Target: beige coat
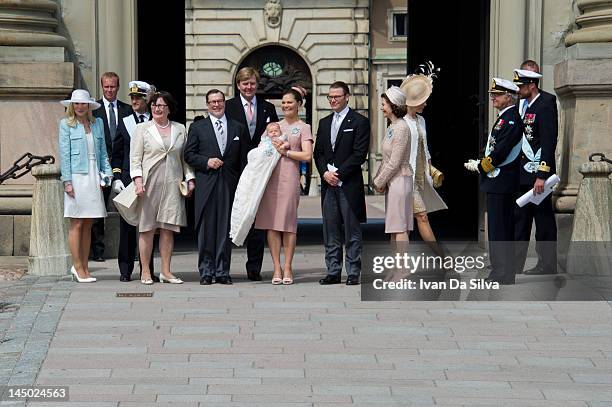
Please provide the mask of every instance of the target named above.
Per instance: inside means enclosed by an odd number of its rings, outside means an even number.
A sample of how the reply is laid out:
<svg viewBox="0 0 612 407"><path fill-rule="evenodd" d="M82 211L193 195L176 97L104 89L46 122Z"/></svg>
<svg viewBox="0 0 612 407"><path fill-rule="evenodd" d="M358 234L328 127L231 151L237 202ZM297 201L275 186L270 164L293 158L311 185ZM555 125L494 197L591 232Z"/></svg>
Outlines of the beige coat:
<svg viewBox="0 0 612 407"><path fill-rule="evenodd" d="M382 162L373 180L373 185L377 188L383 188L390 184L395 177L408 176L412 176L413 174L410 164L410 155L411 133L407 123L402 119L396 119L388 128L385 136L383 140L382 157Z"/></svg>
<svg viewBox="0 0 612 407"><path fill-rule="evenodd" d="M425 119L421 116L417 114L417 119L413 119L407 114L404 119L408 125L411 133L414 135L411 139L411 143L409 155L411 168L416 169L416 164L418 148L418 140L419 140L416 120L418 120L418 123L423 133L424 149L428 169L425 173L425 179L424 190L420 193L428 213L448 208L433 186L433 181L429 169L429 164L431 157L428 148ZM414 181L415 174L413 174L413 183Z"/></svg>
<svg viewBox="0 0 612 407"><path fill-rule="evenodd" d="M179 185L181 181L195 178L192 168L183 161L183 149L187 139L186 129L181 123L171 122L171 144L169 149L165 149L163 141L153 121L137 124L130 146L130 174L132 178L142 176L144 185L150 188L162 188L162 197L157 216L158 222L182 226L187 225L187 219L184 198L180 192ZM135 183L133 182L114 199L117 209L126 221L132 225L139 225L140 207L135 191ZM146 185L150 170L160 161L166 157L166 169L163 183L159 185Z"/></svg>

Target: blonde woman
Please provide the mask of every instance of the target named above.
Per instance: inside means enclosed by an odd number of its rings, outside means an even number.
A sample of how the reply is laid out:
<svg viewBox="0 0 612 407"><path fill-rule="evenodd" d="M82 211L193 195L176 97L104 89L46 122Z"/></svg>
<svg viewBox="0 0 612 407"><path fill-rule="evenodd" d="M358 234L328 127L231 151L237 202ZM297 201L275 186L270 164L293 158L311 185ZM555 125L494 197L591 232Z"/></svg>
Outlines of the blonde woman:
<svg viewBox="0 0 612 407"><path fill-rule="evenodd" d="M94 283L97 279L92 277L88 268L88 257L91 239L91 227L94 219L106 217L106 210L101 187L109 184L112 173L107 154L102 119L94 118L91 111L101 106L89 94L87 90L77 89L72 92L71 99L59 102L66 107L66 117L59 122L59 148L61 163L61 179L64 184L64 217L70 218L69 237L69 244L73 262L70 272L79 283Z"/></svg>

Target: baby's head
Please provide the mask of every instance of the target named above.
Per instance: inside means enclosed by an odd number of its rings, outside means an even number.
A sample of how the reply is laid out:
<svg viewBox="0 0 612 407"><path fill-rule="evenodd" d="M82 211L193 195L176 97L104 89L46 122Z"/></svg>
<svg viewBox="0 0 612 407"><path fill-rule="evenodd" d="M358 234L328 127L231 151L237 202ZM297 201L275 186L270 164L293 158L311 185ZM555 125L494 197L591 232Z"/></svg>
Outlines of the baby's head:
<svg viewBox="0 0 612 407"><path fill-rule="evenodd" d="M280 126L278 122L270 122L266 127L266 132L269 137L277 137L281 135L281 130Z"/></svg>

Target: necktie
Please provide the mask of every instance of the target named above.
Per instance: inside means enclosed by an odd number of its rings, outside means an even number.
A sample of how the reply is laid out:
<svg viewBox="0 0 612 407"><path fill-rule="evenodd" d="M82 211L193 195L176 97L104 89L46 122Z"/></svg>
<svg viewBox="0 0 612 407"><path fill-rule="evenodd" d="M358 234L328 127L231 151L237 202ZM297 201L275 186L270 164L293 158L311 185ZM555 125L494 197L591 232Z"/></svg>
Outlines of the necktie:
<svg viewBox="0 0 612 407"><path fill-rule="evenodd" d="M114 103L110 103L109 106L109 128L110 132L111 140L114 140L116 133L116 116L114 110Z"/></svg>
<svg viewBox="0 0 612 407"><path fill-rule="evenodd" d="M143 123L145 120L145 115L143 114L141 114L139 115L140 123Z"/></svg>
<svg viewBox="0 0 612 407"><path fill-rule="evenodd" d="M336 112L332 121L331 132L331 140L332 150L335 150L335 146L341 121L340 120L340 115Z"/></svg>
<svg viewBox="0 0 612 407"><path fill-rule="evenodd" d="M222 121L217 119L216 123L218 132L217 134L217 138L218 144L222 154L224 154L225 150L225 139L224 135Z"/></svg>
<svg viewBox="0 0 612 407"><path fill-rule="evenodd" d="M529 103L527 99L524 99L522 104L521 111L521 117L524 117L525 113L529 106Z"/></svg>
<svg viewBox="0 0 612 407"><path fill-rule="evenodd" d="M252 102L248 102L245 104L247 108L247 117L249 122L251 122L253 119L253 115Z"/></svg>

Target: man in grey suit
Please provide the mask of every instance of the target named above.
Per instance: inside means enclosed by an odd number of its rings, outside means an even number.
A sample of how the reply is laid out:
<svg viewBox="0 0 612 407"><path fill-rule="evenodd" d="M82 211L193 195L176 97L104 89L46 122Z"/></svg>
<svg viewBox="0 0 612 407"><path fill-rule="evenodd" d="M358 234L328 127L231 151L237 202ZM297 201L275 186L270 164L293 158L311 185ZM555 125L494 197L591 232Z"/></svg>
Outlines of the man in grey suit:
<svg viewBox="0 0 612 407"><path fill-rule="evenodd" d="M247 129L239 122L225 117L225 94L219 90L213 89L206 94L206 101L209 113L207 118L195 122L190 126L188 138L184 151L185 161L192 166L196 174L195 205L195 219L198 238L198 267L201 285L209 285L215 282L221 284L233 284L229 272L232 245L229 237L231 210L235 192L241 172L246 165L250 139Z"/></svg>
<svg viewBox="0 0 612 407"><path fill-rule="evenodd" d="M346 250L346 259L347 285L358 285L361 271L362 236L360 223L366 222L366 210L363 178L361 168L367 157L370 141L370 123L368 119L348 107L350 92L346 83L339 81L331 84L327 98L334 112L319 121L314 156L317 169L321 177L321 196L327 276L319 281L321 285L339 284L341 280L343 250L342 246L343 240Z"/></svg>

